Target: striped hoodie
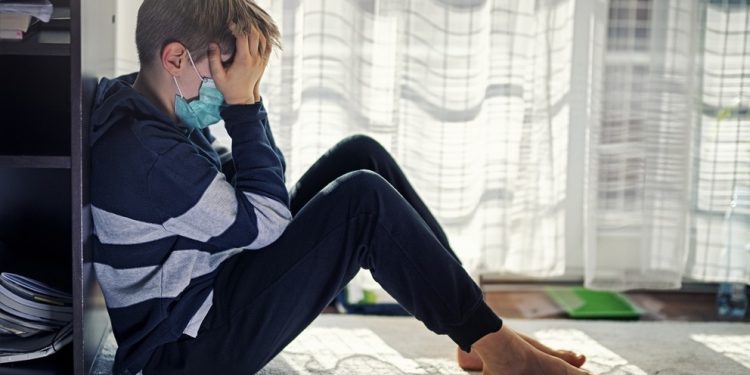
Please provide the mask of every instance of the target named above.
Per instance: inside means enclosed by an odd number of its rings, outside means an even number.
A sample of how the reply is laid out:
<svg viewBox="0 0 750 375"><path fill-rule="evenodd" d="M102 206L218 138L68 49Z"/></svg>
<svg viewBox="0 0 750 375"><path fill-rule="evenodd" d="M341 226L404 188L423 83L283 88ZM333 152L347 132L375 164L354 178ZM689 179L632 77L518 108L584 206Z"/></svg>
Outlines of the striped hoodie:
<svg viewBox="0 0 750 375"><path fill-rule="evenodd" d="M183 333L195 337L202 321L212 305L213 283L221 263L241 251L262 248L277 240L291 219L288 194L284 184L285 161L273 138L263 104L228 106L220 112L232 141L232 153L212 147L215 139L208 130L190 132L172 120L131 87L138 73L111 79L103 79L99 84L91 119L91 210L94 224L93 251L94 271L103 292L118 348L113 369L114 374L139 373L156 347L177 340Z"/></svg>

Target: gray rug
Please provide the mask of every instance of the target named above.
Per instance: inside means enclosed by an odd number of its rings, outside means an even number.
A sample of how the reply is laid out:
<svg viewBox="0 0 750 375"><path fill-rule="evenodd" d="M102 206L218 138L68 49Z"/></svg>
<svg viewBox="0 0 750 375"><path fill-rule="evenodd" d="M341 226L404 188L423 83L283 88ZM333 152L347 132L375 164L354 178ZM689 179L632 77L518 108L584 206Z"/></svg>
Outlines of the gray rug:
<svg viewBox="0 0 750 375"><path fill-rule="evenodd" d="M581 351L590 359L584 367L597 374L643 375L714 374L732 375L750 374L750 325L739 323L630 322L551 320L519 320L505 319L505 323L517 330L534 336L549 345L569 348ZM414 318L370 317L339 315L322 315L257 375L304 374L328 375L361 374L371 375L402 374L470 374L459 369L455 364L455 344L447 337L433 334ZM109 374L116 344L111 334L95 362L95 375Z"/></svg>

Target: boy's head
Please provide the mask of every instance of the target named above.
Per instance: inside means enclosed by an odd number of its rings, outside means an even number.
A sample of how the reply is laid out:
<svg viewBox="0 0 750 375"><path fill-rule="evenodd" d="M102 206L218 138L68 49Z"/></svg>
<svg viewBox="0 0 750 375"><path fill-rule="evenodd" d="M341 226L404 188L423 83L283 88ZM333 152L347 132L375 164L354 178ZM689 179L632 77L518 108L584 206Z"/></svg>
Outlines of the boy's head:
<svg viewBox="0 0 750 375"><path fill-rule="evenodd" d="M205 58L209 44L215 42L219 44L223 55L233 55L235 43L229 26L235 24L239 31L246 32L254 25L275 48L280 47L280 31L270 16L252 0L144 0L139 10L136 31L136 43L141 67L147 67L160 62L165 47L175 42L179 43L190 52L196 62Z"/></svg>

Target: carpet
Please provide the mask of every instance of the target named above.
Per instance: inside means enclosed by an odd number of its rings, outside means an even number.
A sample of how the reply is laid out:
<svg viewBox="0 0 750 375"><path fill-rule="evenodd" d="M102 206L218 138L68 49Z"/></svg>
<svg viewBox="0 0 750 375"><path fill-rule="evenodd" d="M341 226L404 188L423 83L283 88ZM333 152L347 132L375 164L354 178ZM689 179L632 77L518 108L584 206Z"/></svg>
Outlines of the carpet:
<svg viewBox="0 0 750 375"><path fill-rule="evenodd" d="M519 331L532 335L549 346L570 348L583 352L589 359L584 367L597 374L654 375L712 374L732 375L750 374L750 325L739 323L647 322L549 320L526 320L504 319L505 323ZM377 317L325 314L319 317L278 356L257 375L345 375L427 374L431 375L476 374L463 371L455 365L455 344L446 336L435 335L424 327L422 323L411 317ZM114 338L110 333L95 361L93 374L100 375L109 374L116 346Z"/></svg>

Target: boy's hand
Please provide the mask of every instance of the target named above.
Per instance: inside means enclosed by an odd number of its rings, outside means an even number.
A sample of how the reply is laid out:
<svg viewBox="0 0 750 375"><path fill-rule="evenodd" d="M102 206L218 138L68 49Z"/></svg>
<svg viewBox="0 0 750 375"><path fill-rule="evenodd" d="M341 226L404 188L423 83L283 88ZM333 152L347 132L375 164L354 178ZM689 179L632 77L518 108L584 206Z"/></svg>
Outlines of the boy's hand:
<svg viewBox="0 0 750 375"><path fill-rule="evenodd" d="M259 51L261 56L263 56L264 62L262 66L261 74L256 83L253 91L255 98L256 102L261 100L260 91L260 84L262 77L264 73L269 60L272 47L269 43L267 46L267 41L265 37L260 33L259 47Z"/></svg>
<svg viewBox="0 0 750 375"><path fill-rule="evenodd" d="M227 68L222 65L220 47L213 42L209 47L208 56L211 73L219 91L224 95L227 104L253 104L260 100L259 84L271 53L271 45L266 43L266 40L254 26L248 34L233 31L236 41L236 52L233 63Z"/></svg>

